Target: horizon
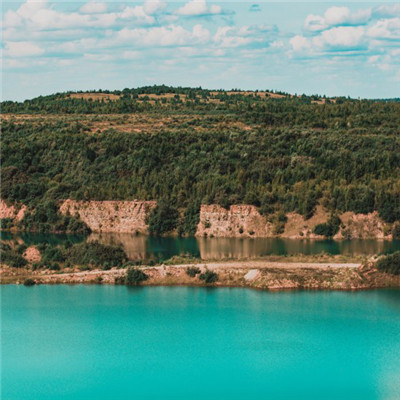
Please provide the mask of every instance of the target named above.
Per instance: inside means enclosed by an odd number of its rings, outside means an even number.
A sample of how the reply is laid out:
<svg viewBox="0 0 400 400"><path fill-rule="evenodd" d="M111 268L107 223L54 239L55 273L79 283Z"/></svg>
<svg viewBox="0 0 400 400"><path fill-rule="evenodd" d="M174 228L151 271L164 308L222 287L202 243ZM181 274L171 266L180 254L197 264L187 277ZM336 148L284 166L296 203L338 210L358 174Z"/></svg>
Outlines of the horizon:
<svg viewBox="0 0 400 400"><path fill-rule="evenodd" d="M239 87L254 90L268 88L294 94L299 94L370 99L388 99L398 97L398 84L400 80L400 6L395 3L376 2L372 3L355 2L346 5L335 2L287 3L257 2L218 2L201 0L167 3L160 0L147 0L143 2L67 2L42 0L24 2L7 2L3 4L2 44L2 101L19 101L66 91L87 91L94 87L110 90L164 84L169 86L200 87L212 87L227 90Z"/></svg>
<svg viewBox="0 0 400 400"><path fill-rule="evenodd" d="M9 100L5 99L0 102L5 102L9 101L21 103L39 98L70 93L105 93L106 91L112 93L117 92L121 92L125 89L134 90L151 87L157 87L166 86L172 89L195 89L206 90L212 92L214 91L229 92L233 91L259 93L265 92L274 93L279 93L290 96L295 96L299 97L303 96L310 97L315 96L315 97L331 99L340 98L345 98L350 100L393 101L399 101L400 96L395 97L377 98L357 98L341 95L333 96L329 96L319 93L291 93L276 89L263 88L261 89L233 88L210 88L202 86L193 87L195 86L172 85L167 85L160 83L162 84L153 84L131 87L126 87L114 89L101 88L97 89L92 88L83 90L79 89L75 90L66 90L66 91L43 94L33 97L20 100Z"/></svg>

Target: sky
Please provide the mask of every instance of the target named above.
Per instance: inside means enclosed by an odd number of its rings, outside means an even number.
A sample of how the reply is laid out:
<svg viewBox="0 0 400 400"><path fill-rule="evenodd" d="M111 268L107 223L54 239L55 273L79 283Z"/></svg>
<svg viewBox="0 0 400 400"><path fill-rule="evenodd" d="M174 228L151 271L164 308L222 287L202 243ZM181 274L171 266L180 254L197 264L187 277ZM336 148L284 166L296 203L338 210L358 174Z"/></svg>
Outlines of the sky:
<svg viewBox="0 0 400 400"><path fill-rule="evenodd" d="M2 100L21 100L63 91L103 89L111 90L158 84L219 89L279 90L291 93L370 98L400 97L400 3L366 3L359 1L336 3L328 1L291 2L221 1L194 0L174 2L159 0L147 0L143 2L97 1L80 2L69 1L28 0L24 2L3 2L1 30Z"/></svg>

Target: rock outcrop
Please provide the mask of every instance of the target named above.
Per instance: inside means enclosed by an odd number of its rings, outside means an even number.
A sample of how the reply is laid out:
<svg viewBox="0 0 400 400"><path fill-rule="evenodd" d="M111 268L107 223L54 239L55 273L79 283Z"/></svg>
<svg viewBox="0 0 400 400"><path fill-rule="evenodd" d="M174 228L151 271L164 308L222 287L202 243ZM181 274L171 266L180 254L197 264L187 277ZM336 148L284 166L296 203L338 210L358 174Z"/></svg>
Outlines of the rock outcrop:
<svg viewBox="0 0 400 400"><path fill-rule="evenodd" d="M316 225L327 222L329 218L329 213L321 206L317 206L314 213L312 217L307 220L301 215L297 213L292 212L287 214L287 221L285 225L285 229L282 235L279 236L292 239L304 238L313 239L320 239L324 237L313 233L313 231Z"/></svg>
<svg viewBox="0 0 400 400"><path fill-rule="evenodd" d="M88 225L90 229L94 232L143 233L148 233L146 219L148 214L156 205L156 201L83 201L65 200L60 207L60 212L65 215L68 213L73 216L78 214L80 219Z"/></svg>
<svg viewBox="0 0 400 400"><path fill-rule="evenodd" d="M23 254L23 256L29 263L33 263L38 262L41 260L41 254L39 250L38 250L36 246L29 246L25 251Z"/></svg>
<svg viewBox="0 0 400 400"><path fill-rule="evenodd" d="M26 209L27 209L25 205L22 205L22 206L18 208L18 206L11 204L7 204L4 200L0 199L0 219L12 219L16 221L20 221L23 219Z"/></svg>
<svg viewBox="0 0 400 400"><path fill-rule="evenodd" d="M252 205L232 205L229 209L213 204L211 205L202 205L200 211L200 221L197 227L196 236L201 237L219 237L223 238L242 237L281 237L295 239L307 238L312 239L323 239L323 236L315 235L313 231L316 225L327 222L331 214L321 206L317 206L313 216L306 221L302 215L295 213L288 213L284 231L281 235L276 235L274 225ZM146 219L149 213L156 205L156 201L85 201L65 200L60 207L60 212L64 215L68 213L73 216L78 215L81 220L86 223L93 232L138 233L148 233ZM335 235L333 239L391 239L391 225L384 222L376 212L368 214L356 214L352 212L347 212L339 215L342 222L339 232ZM25 205L10 204L0 199L0 219L12 219L15 223L22 220L27 209Z"/></svg>
<svg viewBox="0 0 400 400"><path fill-rule="evenodd" d="M343 225L338 233L334 237L334 239L391 239L391 231L386 223L379 217L377 212L366 214L356 214L352 212L347 212L339 216Z"/></svg>
<svg viewBox="0 0 400 400"><path fill-rule="evenodd" d="M218 205L202 205L200 211L200 221L197 228L196 236L221 237L268 237L273 236L272 224L268 222L266 218L260 214L256 207L251 205L232 205L228 210Z"/></svg>

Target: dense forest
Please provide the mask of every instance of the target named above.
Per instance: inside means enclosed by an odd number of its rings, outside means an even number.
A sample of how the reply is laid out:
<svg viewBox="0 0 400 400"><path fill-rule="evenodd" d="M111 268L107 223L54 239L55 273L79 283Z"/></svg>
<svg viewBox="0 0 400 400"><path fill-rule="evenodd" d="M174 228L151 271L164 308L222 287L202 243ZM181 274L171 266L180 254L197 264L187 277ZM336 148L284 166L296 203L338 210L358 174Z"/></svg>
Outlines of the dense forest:
<svg viewBox="0 0 400 400"><path fill-rule="evenodd" d="M66 93L21 102L3 102L1 171L3 199L28 205L32 212L26 223L33 229L37 225L58 223L54 206L58 200L69 198L80 200L123 200L127 199L158 200L166 210L164 215L173 215L176 209L187 209L183 231L192 231L194 216L201 203L216 203L224 206L243 203L259 206L261 212L268 215L296 211L308 218L312 215L317 204L321 204L334 214L346 211L368 213L377 210L384 221L393 222L400 219L400 103L395 101L363 101L341 98L327 99L316 96L291 96L283 93L223 91L158 86L112 92ZM155 211L155 218L168 225L160 209ZM77 223L69 220L62 223L75 226L75 230L85 229Z"/></svg>

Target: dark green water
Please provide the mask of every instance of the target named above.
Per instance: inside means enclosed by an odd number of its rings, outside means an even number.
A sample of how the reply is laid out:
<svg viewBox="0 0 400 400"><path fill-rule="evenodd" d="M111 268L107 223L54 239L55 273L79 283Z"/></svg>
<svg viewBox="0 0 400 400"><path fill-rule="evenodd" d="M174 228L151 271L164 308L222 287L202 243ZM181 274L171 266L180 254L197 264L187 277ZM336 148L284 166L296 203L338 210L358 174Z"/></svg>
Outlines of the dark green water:
<svg viewBox="0 0 400 400"><path fill-rule="evenodd" d="M358 240L354 239L342 241L326 240L319 241L302 239L302 240L274 238L201 238L153 237L140 235L120 234L109 233L105 234L92 234L88 237L71 235L27 234L13 235L3 232L1 236L5 239L21 238L26 244L36 244L45 242L53 244L58 244L68 242L75 243L86 240L92 241L97 240L105 244L110 244L122 247L131 260L148 259L165 260L175 255L185 254L204 259L245 258L253 258L271 255L288 255L303 254L308 255L324 253L335 255L339 254L350 255L369 255L392 252L400 249L400 241Z"/></svg>
<svg viewBox="0 0 400 400"><path fill-rule="evenodd" d="M129 288L122 286L45 286L27 287L11 285L1 287L1 323L2 400L59 400L170 399L178 400L197 399L224 399L367 400L394 400L400 398L400 290L381 290L361 292L289 292L273 293L243 289L169 288Z"/></svg>

